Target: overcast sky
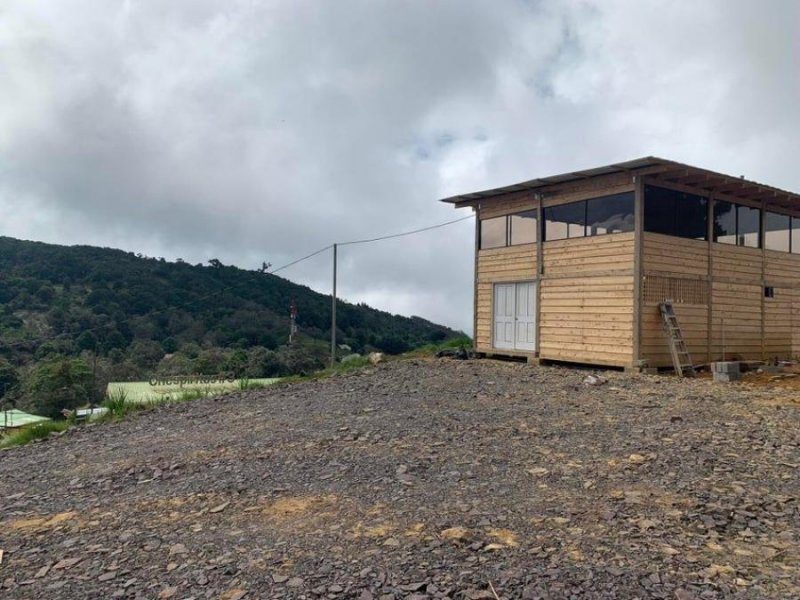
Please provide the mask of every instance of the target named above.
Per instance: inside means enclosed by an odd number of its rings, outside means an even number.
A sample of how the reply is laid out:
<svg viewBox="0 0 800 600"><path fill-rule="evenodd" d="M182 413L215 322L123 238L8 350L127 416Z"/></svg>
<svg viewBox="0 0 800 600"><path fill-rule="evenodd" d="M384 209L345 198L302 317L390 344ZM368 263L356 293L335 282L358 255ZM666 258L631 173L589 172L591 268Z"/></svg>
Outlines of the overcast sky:
<svg viewBox="0 0 800 600"><path fill-rule="evenodd" d="M248 269L268 261L278 266L328 244L422 227L468 215L436 201L442 197L653 154L799 191L800 89L800 3L795 0L609 0L563 1L371 0L301 1L203 0L156 2L101 0L1 0L0 5L0 235L59 243L111 246L155 256L199 262L213 258ZM344 298L406 315L416 314L471 332L473 225L472 220L400 240L341 249L339 291ZM281 274L329 294L330 254L323 254Z"/></svg>

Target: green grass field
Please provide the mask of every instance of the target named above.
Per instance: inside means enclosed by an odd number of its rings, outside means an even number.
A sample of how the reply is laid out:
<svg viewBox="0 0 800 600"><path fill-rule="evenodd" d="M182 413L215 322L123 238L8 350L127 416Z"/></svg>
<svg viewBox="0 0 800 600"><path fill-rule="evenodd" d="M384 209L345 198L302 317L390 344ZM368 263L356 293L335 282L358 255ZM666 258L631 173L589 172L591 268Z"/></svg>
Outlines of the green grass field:
<svg viewBox="0 0 800 600"><path fill-rule="evenodd" d="M211 395L240 390L261 388L279 381L279 378L262 378L258 379L246 379L212 383L192 384L152 385L149 381L129 382L112 382L108 384L107 392L108 396L123 394L126 401L144 403L156 401L176 400L187 393L195 393L203 395Z"/></svg>

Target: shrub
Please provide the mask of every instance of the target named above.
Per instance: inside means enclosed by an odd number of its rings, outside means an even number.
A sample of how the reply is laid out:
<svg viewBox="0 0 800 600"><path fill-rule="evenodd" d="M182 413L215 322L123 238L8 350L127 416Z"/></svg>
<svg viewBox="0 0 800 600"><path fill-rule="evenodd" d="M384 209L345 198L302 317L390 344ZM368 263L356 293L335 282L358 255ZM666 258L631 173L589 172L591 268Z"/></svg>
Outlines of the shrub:
<svg viewBox="0 0 800 600"><path fill-rule="evenodd" d="M31 425L0 439L0 448L7 448L25 445L37 439L47 438L51 433L64 431L69 428L70 423L66 421L48 421L41 423Z"/></svg>

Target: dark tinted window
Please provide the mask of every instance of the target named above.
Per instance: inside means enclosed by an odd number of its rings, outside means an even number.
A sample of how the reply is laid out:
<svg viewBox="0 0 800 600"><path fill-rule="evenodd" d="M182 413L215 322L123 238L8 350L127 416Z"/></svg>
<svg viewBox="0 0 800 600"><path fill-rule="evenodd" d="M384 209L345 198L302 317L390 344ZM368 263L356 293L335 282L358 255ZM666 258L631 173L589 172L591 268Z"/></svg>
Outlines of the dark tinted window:
<svg viewBox="0 0 800 600"><path fill-rule="evenodd" d="M480 248L485 249L506 246L506 216L480 220Z"/></svg>
<svg viewBox="0 0 800 600"><path fill-rule="evenodd" d="M800 254L800 218L796 217L792 217L791 244L791 252L793 253Z"/></svg>
<svg viewBox="0 0 800 600"><path fill-rule="evenodd" d="M591 236L612 233L630 232L634 230L634 192L628 192L614 195L587 200L587 235Z"/></svg>
<svg viewBox="0 0 800 600"><path fill-rule="evenodd" d="M708 199L704 197L691 194L683 194L676 202L675 235L679 237L701 240L707 240L708 236Z"/></svg>
<svg viewBox="0 0 800 600"><path fill-rule="evenodd" d="M545 227L545 240L554 240L581 237L585 237L586 207L586 201L577 202L550 207L544 209Z"/></svg>
<svg viewBox="0 0 800 600"><path fill-rule="evenodd" d="M764 247L769 250L774 250L786 252L790 252L791 217L787 215L783 215L770 212L765 212L765 232Z"/></svg>
<svg viewBox="0 0 800 600"><path fill-rule="evenodd" d="M650 186L645 186L644 215L644 231L668 235L674 235L675 227L675 195L671 190Z"/></svg>
<svg viewBox="0 0 800 600"><path fill-rule="evenodd" d="M644 231L686 238L702 240L707 239L708 205L708 199L701 196L654 186L645 186L644 211Z"/></svg>
<svg viewBox="0 0 800 600"><path fill-rule="evenodd" d="M737 205L737 245L756 248L760 248L760 209Z"/></svg>
<svg viewBox="0 0 800 600"><path fill-rule="evenodd" d="M538 236L538 214L536 210L532 210L521 213L514 214L510 216L510 242L512 245L532 243L537 242Z"/></svg>
<svg viewBox="0 0 800 600"><path fill-rule="evenodd" d="M735 205L729 202L721 201L714 201L714 234L713 241L721 243L736 244L736 214Z"/></svg>

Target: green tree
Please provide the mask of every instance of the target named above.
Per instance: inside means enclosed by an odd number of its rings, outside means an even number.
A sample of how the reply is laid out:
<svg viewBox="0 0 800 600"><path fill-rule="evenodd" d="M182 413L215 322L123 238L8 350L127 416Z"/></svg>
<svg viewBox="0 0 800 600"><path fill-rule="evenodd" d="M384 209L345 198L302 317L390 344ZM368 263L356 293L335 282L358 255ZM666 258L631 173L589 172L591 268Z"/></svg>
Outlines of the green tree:
<svg viewBox="0 0 800 600"><path fill-rule="evenodd" d="M59 358L44 361L38 364L31 373L27 381L26 392L28 399L27 405L31 407L36 414L53 418L60 418L63 409L73 409L91 401L92 383L92 368L82 359Z"/></svg>
<svg viewBox="0 0 800 600"><path fill-rule="evenodd" d="M85 350L96 351L98 341L95 335L90 331L85 331L79 335L76 341L77 346L81 350Z"/></svg>
<svg viewBox="0 0 800 600"><path fill-rule="evenodd" d="M140 368L148 370L153 369L164 356L164 351L161 345L157 342L150 340L136 340L127 348L127 353L131 361Z"/></svg>
<svg viewBox="0 0 800 600"><path fill-rule="evenodd" d="M177 352L179 347L177 341L172 337L166 337L161 343L162 348L166 354L171 354Z"/></svg>
<svg viewBox="0 0 800 600"><path fill-rule="evenodd" d="M0 400L7 396L12 389L16 387L19 382L19 376L16 369L8 360L0 358Z"/></svg>

